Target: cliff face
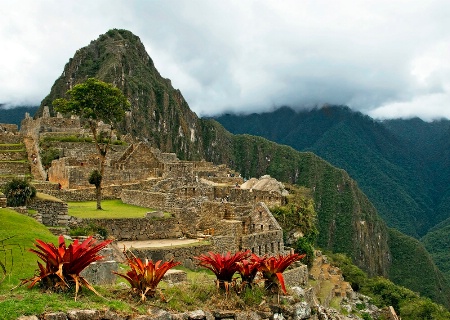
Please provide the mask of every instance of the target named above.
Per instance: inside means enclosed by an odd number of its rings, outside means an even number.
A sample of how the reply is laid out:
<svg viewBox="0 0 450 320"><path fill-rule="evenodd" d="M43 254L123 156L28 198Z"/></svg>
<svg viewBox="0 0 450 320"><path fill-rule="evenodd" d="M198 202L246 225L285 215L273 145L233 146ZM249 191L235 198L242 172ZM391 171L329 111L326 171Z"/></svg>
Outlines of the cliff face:
<svg viewBox="0 0 450 320"><path fill-rule="evenodd" d="M55 98L63 97L67 90L91 76L114 84L122 90L132 104L131 111L119 126L121 133L129 133L150 143L164 152L175 152L180 159L194 160L203 159L219 164L223 163L240 172L245 177L258 177L265 174L269 174L279 180L306 186L313 190L319 224L319 244L322 249L348 253L360 267L371 274L387 275L389 267L389 248L387 244L388 234L385 224L378 216L375 209L345 171L338 169L311 153L303 153L261 138L245 135L233 136L214 120L200 119L190 109L179 90L173 88L169 80L161 77L138 37L126 30L111 30L86 46L78 50L66 65L62 74L55 82L50 93L42 102L36 116L42 114L43 106L48 105L52 113L51 103Z"/></svg>

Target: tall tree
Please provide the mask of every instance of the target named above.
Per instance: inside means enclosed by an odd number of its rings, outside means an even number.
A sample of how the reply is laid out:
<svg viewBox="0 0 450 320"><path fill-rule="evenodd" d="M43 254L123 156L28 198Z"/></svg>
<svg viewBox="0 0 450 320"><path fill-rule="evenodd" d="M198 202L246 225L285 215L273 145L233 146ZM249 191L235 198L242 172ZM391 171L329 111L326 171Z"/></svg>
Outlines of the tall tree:
<svg viewBox="0 0 450 320"><path fill-rule="evenodd" d="M99 174L100 172L99 182L95 184L97 193L97 209L102 209L101 204L101 183L104 172L106 157L108 151L110 147L114 125L123 119L126 111L130 109L131 105L120 89L116 88L112 84L106 83L94 78L89 78L84 82L74 86L74 87L66 92L68 99L63 98L54 100L53 105L56 111L78 115L81 119L86 121L93 135L99 157ZM111 126L106 135L99 127L100 121Z"/></svg>

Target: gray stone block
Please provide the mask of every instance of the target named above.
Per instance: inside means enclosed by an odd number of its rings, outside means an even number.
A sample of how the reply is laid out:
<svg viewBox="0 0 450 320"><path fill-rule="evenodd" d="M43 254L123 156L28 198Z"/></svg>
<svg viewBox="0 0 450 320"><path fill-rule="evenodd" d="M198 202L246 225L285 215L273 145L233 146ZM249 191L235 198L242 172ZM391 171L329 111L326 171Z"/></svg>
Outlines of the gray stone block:
<svg viewBox="0 0 450 320"><path fill-rule="evenodd" d="M94 285L110 285L115 283L117 276L111 272L118 272L118 263L115 261L102 261L100 262L94 262L89 265L86 269L81 272L81 276L82 276L90 283Z"/></svg>

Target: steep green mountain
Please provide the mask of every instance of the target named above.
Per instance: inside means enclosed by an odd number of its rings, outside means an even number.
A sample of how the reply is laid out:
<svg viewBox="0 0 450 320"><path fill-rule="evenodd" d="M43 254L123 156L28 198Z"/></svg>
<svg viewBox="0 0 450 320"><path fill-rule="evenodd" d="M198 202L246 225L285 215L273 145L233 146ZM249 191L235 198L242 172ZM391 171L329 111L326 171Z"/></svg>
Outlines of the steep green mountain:
<svg viewBox="0 0 450 320"><path fill-rule="evenodd" d="M430 186L427 189L434 204L432 218L435 222L440 222L450 217L450 121L441 119L431 122L426 122L417 118L405 120L386 120L382 124L406 143L407 148L413 151L413 155L420 166L418 173L425 171L430 177L429 182Z"/></svg>
<svg viewBox="0 0 450 320"><path fill-rule="evenodd" d="M431 229L421 240L427 250L431 255L434 261L441 271L444 273L448 280L450 280L450 218L449 218Z"/></svg>
<svg viewBox="0 0 450 320"><path fill-rule="evenodd" d="M442 274L433 263L432 258L423 245L417 240L405 235L394 229L389 229L389 246L393 257L391 267L389 271L389 278L395 283L400 283L404 286L414 291L419 292L428 297L448 307L450 304L450 297L448 294L448 282Z"/></svg>
<svg viewBox="0 0 450 320"><path fill-rule="evenodd" d="M25 115L25 113L29 113L32 117L35 114L38 108L37 106L20 106L12 108L7 108L3 105L0 104L0 123L2 123L15 124L19 126Z"/></svg>
<svg viewBox="0 0 450 320"><path fill-rule="evenodd" d="M393 258L388 247L389 233L385 223L379 217L375 208L345 171L337 168L310 152L299 152L289 147L280 145L262 138L248 135L233 135L213 119L199 119L190 109L180 92L171 86L170 80L161 77L138 37L125 30L111 30L86 46L78 50L66 65L62 74L55 82L50 93L42 102L37 114L42 114L43 106L50 106L53 99L63 97L66 90L90 77L113 83L126 94L132 105L131 111L119 128L123 134L130 133L142 140L147 141L165 152L175 152L179 158L192 160L203 159L219 164L224 163L242 173L246 177L269 174L280 180L308 187L312 191L318 216L319 239L318 244L321 248L346 253L353 258L357 265L372 275L388 275L392 269L390 262ZM431 285L436 288L441 284L431 281ZM444 288L443 295L447 297L447 288Z"/></svg>
<svg viewBox="0 0 450 320"><path fill-rule="evenodd" d="M374 204L380 214L390 226L412 236L417 237L424 235L430 227L441 221L443 217L435 215L434 185L428 167L423 165L422 156L417 156L402 136L398 136L382 124L358 112L351 111L348 107L336 106L329 106L323 108L296 112L286 107L267 113L244 115L234 115L226 114L215 119L235 135L244 133L262 136L276 142L289 145L300 151L311 151L338 167L345 169L358 183L364 192Z"/></svg>

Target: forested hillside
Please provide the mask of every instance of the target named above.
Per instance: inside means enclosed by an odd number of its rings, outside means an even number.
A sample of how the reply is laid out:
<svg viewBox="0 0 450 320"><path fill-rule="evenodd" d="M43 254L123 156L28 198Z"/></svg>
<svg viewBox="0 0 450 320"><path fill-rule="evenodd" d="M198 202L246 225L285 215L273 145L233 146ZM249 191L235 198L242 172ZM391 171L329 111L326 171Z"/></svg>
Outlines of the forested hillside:
<svg viewBox="0 0 450 320"><path fill-rule="evenodd" d="M6 108L6 106L4 105L0 105L0 123L7 123L16 124L19 126L25 115L25 113L29 113L32 117L34 115L38 108L38 106L21 106L10 108Z"/></svg>
<svg viewBox="0 0 450 320"><path fill-rule="evenodd" d="M249 134L258 135L279 143L289 145L300 151L312 151L336 166L344 168L359 184L362 189L376 206L379 212L389 225L410 235L418 238L426 234L430 228L450 217L450 121L444 120L425 122L417 118L407 120L403 119L376 121L360 113L341 106L329 106L323 108L297 112L285 106L273 112L247 115L234 115L228 114L215 118L229 131L236 134Z"/></svg>

